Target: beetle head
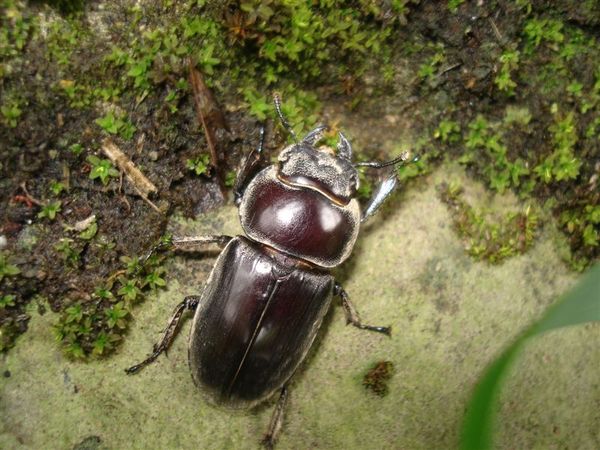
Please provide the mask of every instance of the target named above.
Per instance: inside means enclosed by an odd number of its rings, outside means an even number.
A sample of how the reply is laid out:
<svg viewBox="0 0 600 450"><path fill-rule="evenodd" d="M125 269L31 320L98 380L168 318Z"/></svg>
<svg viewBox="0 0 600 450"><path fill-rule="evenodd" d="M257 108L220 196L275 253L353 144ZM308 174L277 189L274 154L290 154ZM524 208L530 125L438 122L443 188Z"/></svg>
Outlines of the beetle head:
<svg viewBox="0 0 600 450"><path fill-rule="evenodd" d="M300 142L290 145L281 152L278 159L278 177L284 182L291 185L316 190L339 204L347 204L356 194L358 187L358 173L351 161L351 148L345 137L340 132L340 139L337 154L333 149L324 146L316 148L309 138L313 133L309 133L307 137Z"/></svg>

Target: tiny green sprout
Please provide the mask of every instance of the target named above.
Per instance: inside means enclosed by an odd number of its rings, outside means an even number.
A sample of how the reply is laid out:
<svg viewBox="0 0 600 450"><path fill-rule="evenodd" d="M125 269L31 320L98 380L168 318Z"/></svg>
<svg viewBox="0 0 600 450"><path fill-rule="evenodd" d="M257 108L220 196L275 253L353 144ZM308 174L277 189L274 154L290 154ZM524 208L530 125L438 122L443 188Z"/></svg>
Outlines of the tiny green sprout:
<svg viewBox="0 0 600 450"><path fill-rule="evenodd" d="M83 313L82 308L80 304L76 304L74 305L69 307L65 310L66 314L65 323L79 322L81 321L83 317Z"/></svg>
<svg viewBox="0 0 600 450"><path fill-rule="evenodd" d="M237 175L235 171L228 171L225 176L225 180L224 182L225 186L230 188L234 186L236 181Z"/></svg>
<svg viewBox="0 0 600 450"><path fill-rule="evenodd" d="M549 157L540 164L533 169L534 173L546 184L550 183L552 180L552 173L553 165Z"/></svg>
<svg viewBox="0 0 600 450"><path fill-rule="evenodd" d="M499 74L495 77L494 81L500 91L503 91L509 94L514 94L514 88L518 85L511 79L509 71L501 70Z"/></svg>
<svg viewBox="0 0 600 450"><path fill-rule="evenodd" d="M50 191L54 194L52 195L59 196L66 188L66 186L61 182L55 181L55 180L50 183Z"/></svg>
<svg viewBox="0 0 600 450"><path fill-rule="evenodd" d="M65 350L68 356L69 356L76 359L84 359L85 357L85 353L83 349L79 343L77 342L71 342L67 347Z"/></svg>
<svg viewBox="0 0 600 450"><path fill-rule="evenodd" d="M452 143L457 142L460 138L460 124L454 121L448 120L442 120L434 132L434 138L438 139L445 143Z"/></svg>
<svg viewBox="0 0 600 450"><path fill-rule="evenodd" d="M117 293L120 296L125 300L132 302L136 300L141 293L140 289L135 285L137 284L135 280L127 280L125 283L123 279L122 281L124 283Z"/></svg>
<svg viewBox="0 0 600 450"><path fill-rule="evenodd" d="M202 66L203 72L211 76L214 72L213 67L219 64L221 60L213 55L214 54L215 46L214 44L209 44L201 47L198 53L197 57L198 63Z"/></svg>
<svg viewBox="0 0 600 450"><path fill-rule="evenodd" d="M448 3L448 10L453 13L456 13L458 9L458 7L466 0L449 0Z"/></svg>
<svg viewBox="0 0 600 450"><path fill-rule="evenodd" d="M179 96L177 91L175 90L170 90L166 97L165 98L165 102L169 105L169 109L171 113L174 113L178 111L178 107L177 104L179 100Z"/></svg>
<svg viewBox="0 0 600 450"><path fill-rule="evenodd" d="M581 97L583 92L583 84L577 81L574 81L568 85L566 89L569 94L575 97Z"/></svg>
<svg viewBox="0 0 600 450"><path fill-rule="evenodd" d="M68 150L76 156L82 153L84 149L82 145L78 143L73 143L75 144L71 144L68 148Z"/></svg>
<svg viewBox="0 0 600 450"><path fill-rule="evenodd" d="M485 146L489 132L488 129L489 125L487 121L483 115L479 115L468 125L469 131L465 143L467 148L472 149L481 146Z"/></svg>
<svg viewBox="0 0 600 450"><path fill-rule="evenodd" d="M589 224L584 228L582 236L584 244L588 246L597 246L599 242L599 234L593 224Z"/></svg>
<svg viewBox="0 0 600 450"><path fill-rule="evenodd" d="M103 129L107 132L111 134L117 134L121 125L120 120L114 115L112 111L109 111L106 115L102 117L95 120L95 123L99 125Z"/></svg>
<svg viewBox="0 0 600 450"><path fill-rule="evenodd" d="M102 355L105 350L109 349L111 345L108 338L107 334L104 332L100 332L97 336L93 344L93 348L92 353L98 355Z"/></svg>
<svg viewBox="0 0 600 450"><path fill-rule="evenodd" d="M136 128L132 123L127 120L115 115L111 110L106 115L100 118L96 119L95 123L99 125L103 129L110 134L114 135L119 134L122 138L126 140L130 140L133 136L136 130Z"/></svg>
<svg viewBox="0 0 600 450"><path fill-rule="evenodd" d="M600 224L600 205L587 205L585 208L586 219L592 223L595 224Z"/></svg>
<svg viewBox="0 0 600 450"><path fill-rule="evenodd" d="M105 299L111 301L114 299L114 296L110 290L106 287L99 287L94 291L94 295L98 298L101 299Z"/></svg>
<svg viewBox="0 0 600 450"><path fill-rule="evenodd" d="M166 286L166 281L160 276L165 270L161 268L157 268L146 276L143 282L143 286L149 286L152 290L157 288Z"/></svg>
<svg viewBox="0 0 600 450"><path fill-rule="evenodd" d="M418 74L419 78L423 80L428 80L434 78L435 74L435 66L430 63L424 63L419 67Z"/></svg>
<svg viewBox="0 0 600 450"><path fill-rule="evenodd" d="M8 306L15 306L15 296L13 295L5 295L1 297L0 298L0 309L2 309Z"/></svg>
<svg viewBox="0 0 600 450"><path fill-rule="evenodd" d="M124 319L129 313L125 307L123 302L118 302L118 303L104 311L107 319L107 324L111 329L117 327L123 330L127 325Z"/></svg>
<svg viewBox="0 0 600 450"><path fill-rule="evenodd" d="M186 167L190 170L194 171L196 175L200 175L207 174L209 170L210 155L204 154L192 159L188 159L186 163Z"/></svg>
<svg viewBox="0 0 600 450"><path fill-rule="evenodd" d="M138 257L134 257L122 256L120 259L122 263L126 264L126 273L129 275L134 275L138 273L141 268L141 265Z"/></svg>
<svg viewBox="0 0 600 450"><path fill-rule="evenodd" d="M250 114L254 116L259 120L264 120L267 118L267 114L271 112L272 107L271 103L267 99L267 97L259 94L256 90L250 88L243 91L243 93L246 101L249 105L250 110Z"/></svg>
<svg viewBox="0 0 600 450"><path fill-rule="evenodd" d="M81 250L73 248L72 244L74 243L73 239L67 238L61 238L59 242L54 245L54 249L60 253L68 266L75 267L79 261L80 257Z"/></svg>
<svg viewBox="0 0 600 450"><path fill-rule="evenodd" d="M98 228L98 226L95 220L91 222L90 222L88 226L83 231L79 233L78 237L84 240L90 240L96 235Z"/></svg>
<svg viewBox="0 0 600 450"><path fill-rule="evenodd" d="M51 202L43 206L41 210L36 217L41 218L48 218L49 220L53 220L56 218L56 214L61 211L61 207L62 201L57 201L55 202Z"/></svg>
<svg viewBox="0 0 600 450"><path fill-rule="evenodd" d="M0 281L2 281L5 277L17 275L21 272L17 266L10 264L7 257L2 253L0 253Z"/></svg>
<svg viewBox="0 0 600 450"><path fill-rule="evenodd" d="M89 176L90 179L100 179L103 185L107 185L111 177L118 177L119 173L113 166L109 159L101 159L93 155L89 155L87 161L92 165L91 170Z"/></svg>
<svg viewBox="0 0 600 450"><path fill-rule="evenodd" d="M19 101L12 101L7 104L0 106L0 111L4 118L6 125L11 128L16 128L18 121L22 114L22 111L18 102Z"/></svg>

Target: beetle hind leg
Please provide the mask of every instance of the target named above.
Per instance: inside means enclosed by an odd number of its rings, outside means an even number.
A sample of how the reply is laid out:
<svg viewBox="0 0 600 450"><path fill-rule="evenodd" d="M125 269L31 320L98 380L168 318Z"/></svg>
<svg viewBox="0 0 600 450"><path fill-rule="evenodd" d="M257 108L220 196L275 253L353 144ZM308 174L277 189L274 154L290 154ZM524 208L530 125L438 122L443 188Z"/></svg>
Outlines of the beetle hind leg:
<svg viewBox="0 0 600 450"><path fill-rule="evenodd" d="M284 412L287 401L288 393L287 387L285 386L281 389L281 393L272 415L268 430L261 442L264 447L269 450L273 449L280 432L283 424Z"/></svg>
<svg viewBox="0 0 600 450"><path fill-rule="evenodd" d="M391 326L386 327L367 325L361 322L359 314L355 307L350 301L348 294L338 282L335 282L334 289L334 295L339 295L341 299L347 323L352 325L360 329L378 332L391 336Z"/></svg>
<svg viewBox="0 0 600 450"><path fill-rule="evenodd" d="M125 369L126 374L133 374L138 372L143 368L156 360L160 354L166 351L173 341L177 331L179 323L184 312L188 310L194 311L198 305L200 300L200 296L188 296L177 306L165 330L162 338L159 343L155 344L151 355L146 359L140 363Z"/></svg>

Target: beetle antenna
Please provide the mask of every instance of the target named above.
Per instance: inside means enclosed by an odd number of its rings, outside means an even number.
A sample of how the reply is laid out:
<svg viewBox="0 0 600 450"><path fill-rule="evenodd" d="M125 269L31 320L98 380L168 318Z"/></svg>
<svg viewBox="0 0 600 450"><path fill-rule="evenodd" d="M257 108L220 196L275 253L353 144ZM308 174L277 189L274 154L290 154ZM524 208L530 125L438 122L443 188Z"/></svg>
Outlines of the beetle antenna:
<svg viewBox="0 0 600 450"><path fill-rule="evenodd" d="M414 157L408 162L408 152L404 151L401 155L394 159L386 162L368 161L370 162L359 162L354 164L354 167L367 167L372 168L379 169L395 165L401 163L412 163L416 162L421 158L418 155Z"/></svg>
<svg viewBox="0 0 600 450"><path fill-rule="evenodd" d="M288 132L292 137L295 142L298 143L297 137L290 124L284 116L281 109L281 99L279 93L273 93L273 99L278 116L283 126Z"/></svg>

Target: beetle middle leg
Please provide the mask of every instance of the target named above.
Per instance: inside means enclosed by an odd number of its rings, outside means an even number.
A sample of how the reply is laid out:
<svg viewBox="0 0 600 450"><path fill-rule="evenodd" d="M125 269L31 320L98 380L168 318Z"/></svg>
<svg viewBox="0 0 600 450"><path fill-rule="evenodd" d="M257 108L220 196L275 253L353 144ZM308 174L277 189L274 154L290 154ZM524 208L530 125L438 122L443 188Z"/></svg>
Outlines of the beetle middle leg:
<svg viewBox="0 0 600 450"><path fill-rule="evenodd" d="M125 369L126 374L133 374L138 372L143 368L157 359L160 354L166 351L173 341L177 331L179 323L185 311L194 311L198 305L200 300L200 296L187 296L175 309L173 314L165 330L162 338L158 344L155 344L152 354L145 360L140 363Z"/></svg>
<svg viewBox="0 0 600 450"><path fill-rule="evenodd" d="M347 323L361 329L379 332L391 336L391 327L386 327L366 325L361 322L359 314L355 307L350 301L347 293L340 284L336 280L334 287L334 295L339 295L341 299Z"/></svg>
<svg viewBox="0 0 600 450"><path fill-rule="evenodd" d="M280 396L273 412L267 433L262 440L261 443L266 449L273 449L275 443L281 430L283 424L284 412L287 401L288 393L287 387L285 385L281 390Z"/></svg>
<svg viewBox="0 0 600 450"><path fill-rule="evenodd" d="M206 245L215 244L222 248L233 238L227 235L204 235L206 236L182 237L174 237L169 240L162 239L159 243L153 246L145 257L143 257L141 261L142 265L153 255L160 250L201 251Z"/></svg>

